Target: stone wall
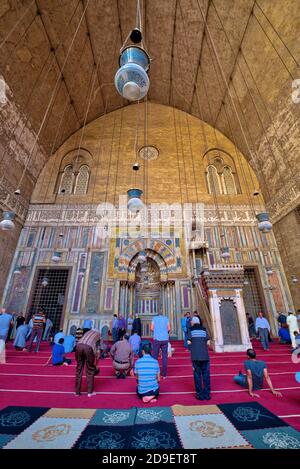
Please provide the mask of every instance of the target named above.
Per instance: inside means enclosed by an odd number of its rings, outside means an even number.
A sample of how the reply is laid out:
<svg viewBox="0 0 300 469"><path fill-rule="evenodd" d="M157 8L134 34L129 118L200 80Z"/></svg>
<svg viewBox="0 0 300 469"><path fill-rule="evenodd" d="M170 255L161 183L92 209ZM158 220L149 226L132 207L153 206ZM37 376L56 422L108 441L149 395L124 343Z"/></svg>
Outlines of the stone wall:
<svg viewBox="0 0 300 469"><path fill-rule="evenodd" d="M274 225L274 231L287 277L295 308L300 308L300 218L295 210L285 216ZM296 275L298 279L298 283L294 283L290 280L292 275Z"/></svg>

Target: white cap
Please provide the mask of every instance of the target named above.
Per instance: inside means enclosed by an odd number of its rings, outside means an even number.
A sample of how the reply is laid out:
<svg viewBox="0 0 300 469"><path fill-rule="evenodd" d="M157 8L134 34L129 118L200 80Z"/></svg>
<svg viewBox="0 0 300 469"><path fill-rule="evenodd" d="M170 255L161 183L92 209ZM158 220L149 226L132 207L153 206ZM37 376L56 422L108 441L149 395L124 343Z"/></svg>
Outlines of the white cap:
<svg viewBox="0 0 300 469"><path fill-rule="evenodd" d="M193 318L192 316L191 322L194 324L200 324L199 318L195 316Z"/></svg>

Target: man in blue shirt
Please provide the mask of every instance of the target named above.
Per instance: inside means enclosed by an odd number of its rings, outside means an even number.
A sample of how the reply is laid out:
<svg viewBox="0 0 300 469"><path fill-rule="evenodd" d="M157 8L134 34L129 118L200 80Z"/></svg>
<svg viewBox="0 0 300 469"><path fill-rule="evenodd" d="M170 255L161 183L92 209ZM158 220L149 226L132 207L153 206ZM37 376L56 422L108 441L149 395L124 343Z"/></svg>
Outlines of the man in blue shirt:
<svg viewBox="0 0 300 469"><path fill-rule="evenodd" d="M65 353L70 353L74 351L74 348L76 344L76 340L74 336L73 335L69 335L64 337L64 345Z"/></svg>
<svg viewBox="0 0 300 469"><path fill-rule="evenodd" d="M118 340L118 316L115 314L114 313L112 324L112 337L113 343L117 342Z"/></svg>
<svg viewBox="0 0 300 469"><path fill-rule="evenodd" d="M251 397L255 397L259 398L260 396L252 391L262 389L263 385L263 380L265 378L270 389L273 394L278 397L282 397L282 394L274 389L272 384L271 379L268 373L267 366L265 362L261 360L256 360L256 353L253 349L249 349L246 351L248 360L244 361L244 366L247 374L245 375L240 372L238 376L237 374L234 378L235 383L248 389L249 394Z"/></svg>
<svg viewBox="0 0 300 469"><path fill-rule="evenodd" d="M290 344L291 342L291 340L289 330L287 327L281 327L278 332L278 335L280 339L280 344Z"/></svg>
<svg viewBox="0 0 300 469"><path fill-rule="evenodd" d="M190 318L190 313L188 312L186 313L185 313L183 318L181 320L181 325L184 337L184 347L188 348L187 340L188 340L187 336L188 328L188 321Z"/></svg>
<svg viewBox="0 0 300 469"><path fill-rule="evenodd" d="M160 370L159 366L158 361L151 356L151 343L147 344L144 344L142 348L143 357L137 360L135 364L134 372L136 376L137 380L137 394L145 403L152 402L156 402L159 392Z"/></svg>
<svg viewBox="0 0 300 469"><path fill-rule="evenodd" d="M64 338L60 338L58 342L59 343L55 343L52 349L52 364L53 366L57 366L62 365L62 364L67 365L71 364L71 360L64 357L65 353L65 349L63 345L64 343Z"/></svg>
<svg viewBox="0 0 300 469"><path fill-rule="evenodd" d="M255 324L256 333L258 333L261 341L262 346L264 350L269 350L269 345L268 334L270 331L270 327L269 323L267 319L263 317L263 313L259 311Z"/></svg>
<svg viewBox="0 0 300 469"><path fill-rule="evenodd" d="M168 351L168 347L170 326L169 319L161 314L154 317L151 326L151 330L153 333L154 340L153 343L153 358L158 359L160 348L162 351L162 377L165 378L167 374Z"/></svg>
<svg viewBox="0 0 300 469"><path fill-rule="evenodd" d="M55 334L54 339L54 343L57 344L58 344L60 339L63 338L63 340L65 336L62 329L60 331Z"/></svg>
<svg viewBox="0 0 300 469"><path fill-rule="evenodd" d="M8 336L9 329L10 327L13 323L12 315L7 313L5 308L2 308L0 311L0 339L6 340Z"/></svg>
<svg viewBox="0 0 300 469"><path fill-rule="evenodd" d="M137 331L135 331L134 330L133 335L130 336L129 341L130 344L135 355L138 355L139 353L140 346L141 342L141 338L137 333Z"/></svg>
<svg viewBox="0 0 300 469"><path fill-rule="evenodd" d="M92 329L93 325L93 323L91 319L85 319L83 323L83 333L85 334L87 332Z"/></svg>

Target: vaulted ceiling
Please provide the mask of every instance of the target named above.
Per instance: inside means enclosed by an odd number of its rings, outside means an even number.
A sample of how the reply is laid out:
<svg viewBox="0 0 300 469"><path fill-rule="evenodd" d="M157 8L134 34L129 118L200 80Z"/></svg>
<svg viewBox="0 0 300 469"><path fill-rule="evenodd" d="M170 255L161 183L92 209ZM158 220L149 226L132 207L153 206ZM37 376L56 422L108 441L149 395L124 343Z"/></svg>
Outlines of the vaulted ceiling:
<svg viewBox="0 0 300 469"><path fill-rule="evenodd" d="M280 139L280 130L284 135L292 125L298 142L300 137L297 122L300 106L293 106L290 98L293 80L300 77L297 59L300 55L300 15L299 0L187 0L141 0L145 42L151 59L149 100L181 109L201 118L227 135L248 157L255 170L261 169L266 179L265 159L268 141L261 145L266 135L270 134L271 144ZM129 32L135 26L136 0L1 0L0 13L1 72L10 88L15 100L39 136L39 142L50 154L69 136L85 124L106 113L130 104L119 96L114 86L114 75L118 67L119 51ZM289 146L284 139L279 143L285 152L274 156L274 164L269 164L268 171L278 171L278 177L284 177L279 165L292 165L293 161ZM281 131L277 120L279 114L281 119Z"/></svg>

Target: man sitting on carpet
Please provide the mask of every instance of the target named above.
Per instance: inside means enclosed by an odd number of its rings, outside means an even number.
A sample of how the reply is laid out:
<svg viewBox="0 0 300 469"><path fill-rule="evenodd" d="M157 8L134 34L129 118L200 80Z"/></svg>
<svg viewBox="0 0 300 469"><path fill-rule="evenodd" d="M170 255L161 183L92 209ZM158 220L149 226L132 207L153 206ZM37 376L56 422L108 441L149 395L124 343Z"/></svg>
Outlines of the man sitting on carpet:
<svg viewBox="0 0 300 469"><path fill-rule="evenodd" d="M282 397L282 394L274 389L268 372L266 363L261 360L256 360L256 352L252 349L248 349L246 353L247 353L248 360L244 361L244 365L247 375L243 374L240 370L239 375L234 376L234 381L241 386L248 388L249 396L259 398L260 396L252 391L262 389L263 385L263 379L265 378L272 393L273 394L278 397Z"/></svg>
<svg viewBox="0 0 300 469"><path fill-rule="evenodd" d="M119 340L112 346L110 350L110 354L113 360L113 366L115 370L116 378L118 379L120 378L125 379L128 372L133 368L134 360L134 356L133 351L131 346L125 337L126 333L126 328L120 329L119 334Z"/></svg>
<svg viewBox="0 0 300 469"><path fill-rule="evenodd" d="M136 376L137 382L137 393L138 397L142 399L144 403L156 402L159 394L159 390L160 372L158 361L151 356L151 343L145 343L142 348L142 352L143 356L135 362L135 367L134 372Z"/></svg>
<svg viewBox="0 0 300 469"><path fill-rule="evenodd" d="M71 363L71 359L68 359L64 356L66 352L65 353L64 342L64 338L60 338L58 342L59 343L55 343L52 349L52 364L53 366L66 365L70 365Z"/></svg>

